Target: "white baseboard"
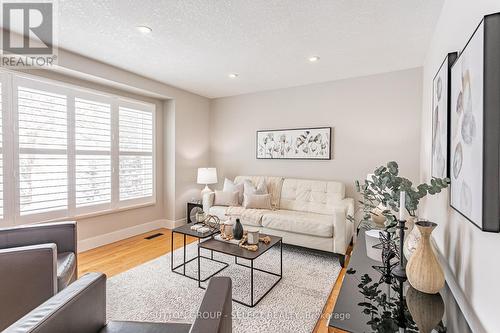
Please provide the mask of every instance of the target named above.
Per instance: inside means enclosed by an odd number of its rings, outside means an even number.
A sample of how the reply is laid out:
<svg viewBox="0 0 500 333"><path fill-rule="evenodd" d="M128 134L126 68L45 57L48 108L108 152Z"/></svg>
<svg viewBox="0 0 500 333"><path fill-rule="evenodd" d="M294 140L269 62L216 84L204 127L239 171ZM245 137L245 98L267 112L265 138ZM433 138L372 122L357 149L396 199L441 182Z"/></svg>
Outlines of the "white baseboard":
<svg viewBox="0 0 500 333"><path fill-rule="evenodd" d="M172 229L185 224L186 218L175 220L175 221L164 219L157 220L134 226L122 229L101 235L85 239L78 241L78 251L79 253L105 245L128 238L157 229L163 228Z"/></svg>

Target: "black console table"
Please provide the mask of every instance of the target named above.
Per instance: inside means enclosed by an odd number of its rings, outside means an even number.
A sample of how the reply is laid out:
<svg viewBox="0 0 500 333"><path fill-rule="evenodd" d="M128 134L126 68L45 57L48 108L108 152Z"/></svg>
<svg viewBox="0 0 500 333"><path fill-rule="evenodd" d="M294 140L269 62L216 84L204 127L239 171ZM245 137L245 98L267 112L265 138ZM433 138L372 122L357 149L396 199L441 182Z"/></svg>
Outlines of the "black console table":
<svg viewBox="0 0 500 333"><path fill-rule="evenodd" d="M433 295L424 294L414 289L406 282L401 282L384 273L381 262L368 257L364 231L360 231L338 298L329 322L330 332L347 332L360 333L385 332L389 333L396 332L414 332L437 333L448 332L467 333L472 332L452 293L447 285L439 294Z"/></svg>

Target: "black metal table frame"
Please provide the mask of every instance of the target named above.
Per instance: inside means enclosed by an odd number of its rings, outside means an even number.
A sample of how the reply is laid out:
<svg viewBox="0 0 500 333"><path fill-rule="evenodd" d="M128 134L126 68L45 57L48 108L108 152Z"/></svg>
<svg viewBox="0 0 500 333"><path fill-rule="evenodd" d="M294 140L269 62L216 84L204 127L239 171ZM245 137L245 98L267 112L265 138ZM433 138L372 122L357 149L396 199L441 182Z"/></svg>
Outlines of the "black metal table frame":
<svg viewBox="0 0 500 333"><path fill-rule="evenodd" d="M171 240L171 271L175 273L196 281L200 281L200 275L198 271L198 277L193 277L186 274L186 265L191 262L197 259L202 258L206 259L223 264L224 266L220 269L214 273L210 275L200 282L205 282L209 279L223 270L229 266L229 264L225 262L220 261L213 258L213 251L211 251L210 257L202 256L200 255L199 246L198 249L198 255L195 257L186 261L186 241L187 235L183 233L177 232L173 230ZM175 233L183 235L183 262L180 264L174 267L174 239ZM183 268L182 272L175 271L181 267ZM202 238L198 237L198 244L200 244ZM204 237L207 238L213 238L213 234L212 236ZM198 264L198 270L200 267Z"/></svg>
<svg viewBox="0 0 500 333"><path fill-rule="evenodd" d="M249 307L253 308L280 282L282 278L283 268L283 260L282 248L283 246L282 239L281 239L272 246L267 249L256 258L252 259L240 258L251 261L249 265L238 263L238 256L237 256L222 252L218 252L224 254L235 257L235 264L245 267L250 268L250 303L246 303L242 301L232 298L233 301L243 305ZM276 273L257 268L254 267L254 260L258 258L264 254L270 249L276 246L278 244L280 244L280 274ZM272 284L263 295L254 302L254 271L258 271L275 276L280 278ZM202 280L200 274L201 270L200 253L200 246L198 246L198 287L202 289L207 289L200 284L208 279Z"/></svg>

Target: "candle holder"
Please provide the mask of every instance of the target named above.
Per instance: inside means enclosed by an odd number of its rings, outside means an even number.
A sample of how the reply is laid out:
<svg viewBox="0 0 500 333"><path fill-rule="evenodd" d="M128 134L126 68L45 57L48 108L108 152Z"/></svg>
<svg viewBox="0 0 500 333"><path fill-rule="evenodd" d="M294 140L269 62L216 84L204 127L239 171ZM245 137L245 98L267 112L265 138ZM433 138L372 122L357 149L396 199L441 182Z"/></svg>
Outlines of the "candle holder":
<svg viewBox="0 0 500 333"><path fill-rule="evenodd" d="M406 264L404 255L403 251L404 245L404 236L406 220L399 219L399 225L398 223L399 233L399 265L398 265L392 270L392 274L397 278L400 279L405 280L407 279L406 270Z"/></svg>

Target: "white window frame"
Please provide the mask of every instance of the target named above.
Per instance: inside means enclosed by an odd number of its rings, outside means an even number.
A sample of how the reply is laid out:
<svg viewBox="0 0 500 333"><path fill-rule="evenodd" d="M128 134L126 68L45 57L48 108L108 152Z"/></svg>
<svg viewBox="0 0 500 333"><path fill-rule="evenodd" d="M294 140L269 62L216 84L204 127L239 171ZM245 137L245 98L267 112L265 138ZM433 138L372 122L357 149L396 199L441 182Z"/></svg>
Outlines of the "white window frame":
<svg viewBox="0 0 500 333"><path fill-rule="evenodd" d="M0 70L0 81L2 85L3 146L4 178L3 186L4 194L4 218L0 220L0 224L20 224L86 217L112 213L156 204L156 146L156 105L151 103L131 99L116 95L101 92L61 82L26 74L20 74L9 71ZM19 181L19 152L17 90L18 85L25 87L67 95L68 129L68 142L67 146L68 166L68 198L67 209L21 216L20 212ZM111 147L110 156L112 165L111 172L111 202L88 206L76 207L76 153L75 130L75 98L110 104L111 108ZM152 153L152 196L128 200L119 201L119 118L118 120L120 106L151 112L153 140Z"/></svg>

